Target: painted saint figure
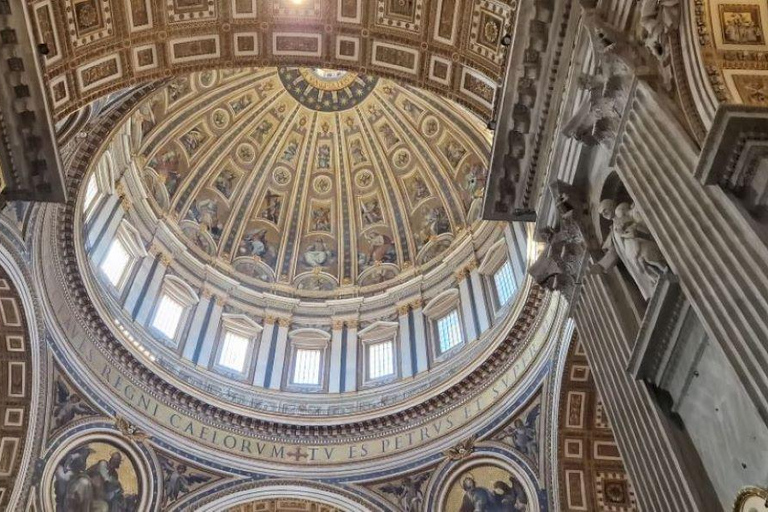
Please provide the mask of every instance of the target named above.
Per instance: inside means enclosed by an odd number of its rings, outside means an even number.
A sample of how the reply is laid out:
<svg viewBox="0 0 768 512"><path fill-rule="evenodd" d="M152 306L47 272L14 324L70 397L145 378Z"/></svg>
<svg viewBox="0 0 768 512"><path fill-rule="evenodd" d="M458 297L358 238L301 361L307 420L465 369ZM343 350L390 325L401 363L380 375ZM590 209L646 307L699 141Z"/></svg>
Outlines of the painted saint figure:
<svg viewBox="0 0 768 512"><path fill-rule="evenodd" d="M60 462L55 471L54 489L56 504L56 512L133 512L137 510L138 499L137 495L125 495L123 485L120 479L119 471L123 461L123 455L118 451L113 451L108 460L101 459L87 468L87 460L94 450L86 445L71 452Z"/></svg>
<svg viewBox="0 0 768 512"><path fill-rule="evenodd" d="M463 500L459 512L514 512L527 511L528 500L524 490L521 485L514 477L510 476L510 485L502 481L495 481L492 491L484 487L478 487L473 476L467 476L462 479L461 484L464 494Z"/></svg>

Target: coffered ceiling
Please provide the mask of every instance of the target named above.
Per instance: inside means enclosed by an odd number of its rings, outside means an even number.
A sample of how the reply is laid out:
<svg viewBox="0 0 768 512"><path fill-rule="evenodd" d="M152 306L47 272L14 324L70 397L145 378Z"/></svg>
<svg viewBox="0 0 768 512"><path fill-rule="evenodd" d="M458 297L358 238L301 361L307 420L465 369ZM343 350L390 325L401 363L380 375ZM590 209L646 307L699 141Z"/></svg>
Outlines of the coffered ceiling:
<svg viewBox="0 0 768 512"><path fill-rule="evenodd" d="M102 95L141 83L204 69L248 66L303 65L343 69L389 77L440 93L463 104L487 120L491 116L497 85L503 73L506 52L501 40L514 26L517 3L512 0L65 0L42 0L29 3L35 36L49 48L44 60L55 114L58 119Z"/></svg>

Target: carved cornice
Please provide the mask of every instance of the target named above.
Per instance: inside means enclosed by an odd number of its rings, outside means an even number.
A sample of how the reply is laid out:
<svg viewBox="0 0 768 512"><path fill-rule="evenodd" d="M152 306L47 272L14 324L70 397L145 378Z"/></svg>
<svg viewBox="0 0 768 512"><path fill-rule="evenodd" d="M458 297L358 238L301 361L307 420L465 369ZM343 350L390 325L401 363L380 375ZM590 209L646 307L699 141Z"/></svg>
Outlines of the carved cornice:
<svg viewBox="0 0 768 512"><path fill-rule="evenodd" d="M556 21L554 17L554 4L543 0L537 0L533 5L526 30L520 30L514 45L518 47L526 46L524 51L510 52L500 110L497 120L498 127L495 133L493 149L483 208L483 217L487 219L530 221L535 220L534 203L537 197L535 186L538 180L536 171L542 144L542 136L546 128L557 77L557 70L560 65L559 52L564 42L573 2L565 1ZM552 24L557 21L559 30L553 32ZM515 55L522 55L522 61L517 64Z"/></svg>

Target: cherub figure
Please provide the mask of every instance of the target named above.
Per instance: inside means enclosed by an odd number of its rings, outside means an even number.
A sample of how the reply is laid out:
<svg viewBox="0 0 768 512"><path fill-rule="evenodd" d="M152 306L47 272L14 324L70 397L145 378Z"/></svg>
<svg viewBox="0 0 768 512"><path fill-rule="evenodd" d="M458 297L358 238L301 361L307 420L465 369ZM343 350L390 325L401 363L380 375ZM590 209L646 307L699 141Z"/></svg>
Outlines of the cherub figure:
<svg viewBox="0 0 768 512"><path fill-rule="evenodd" d="M55 384L57 393L53 412L54 428L58 428L68 423L79 416L97 415L97 413L89 406L81 400L77 394L71 393L63 381L57 379Z"/></svg>

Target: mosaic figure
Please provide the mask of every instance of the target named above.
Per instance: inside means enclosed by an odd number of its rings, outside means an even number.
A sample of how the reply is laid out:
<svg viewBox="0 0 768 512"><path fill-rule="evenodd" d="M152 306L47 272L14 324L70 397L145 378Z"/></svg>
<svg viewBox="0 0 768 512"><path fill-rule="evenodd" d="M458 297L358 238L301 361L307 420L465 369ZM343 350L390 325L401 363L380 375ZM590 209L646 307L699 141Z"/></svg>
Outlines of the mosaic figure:
<svg viewBox="0 0 768 512"><path fill-rule="evenodd" d="M90 443L70 451L55 468L54 478L55 512L133 512L138 510L138 484L135 469L129 459L120 449L105 443Z"/></svg>
<svg viewBox="0 0 768 512"><path fill-rule="evenodd" d="M197 474L190 474L186 465L182 463L175 463L169 460L161 459L161 463L163 470L163 506L166 506L178 500L180 496L189 492L192 486L210 481L211 477L207 475Z"/></svg>
<svg viewBox="0 0 768 512"><path fill-rule="evenodd" d="M65 383L61 380L57 379L55 382L56 388L56 402L54 406L53 416L54 428L58 428L67 424L77 417L84 416L95 415L96 413L92 408L82 401L79 395L70 392Z"/></svg>
<svg viewBox="0 0 768 512"><path fill-rule="evenodd" d="M318 237L307 248L302 255L302 260L305 265L309 267L317 267L322 266L330 262L334 254L327 244L322 238Z"/></svg>
<svg viewBox="0 0 768 512"><path fill-rule="evenodd" d="M331 209L327 206L319 206L312 209L311 218L311 230L316 231L331 232Z"/></svg>
<svg viewBox="0 0 768 512"><path fill-rule="evenodd" d="M323 144L318 147L317 161L317 165L319 169L330 169L331 154L331 150L329 144Z"/></svg>
<svg viewBox="0 0 768 512"><path fill-rule="evenodd" d="M234 172L228 169L223 169L216 178L214 184L215 188L228 199L231 197L234 187L234 182L236 181L237 177Z"/></svg>
<svg viewBox="0 0 768 512"><path fill-rule="evenodd" d="M262 211L259 213L259 217L263 218L275 224L278 222L280 215L282 204L282 196L271 191L267 191L263 205Z"/></svg>
<svg viewBox="0 0 768 512"><path fill-rule="evenodd" d="M383 216L380 204L378 198L373 198L373 199L361 201L360 205L363 222L363 225L373 225L382 222Z"/></svg>

